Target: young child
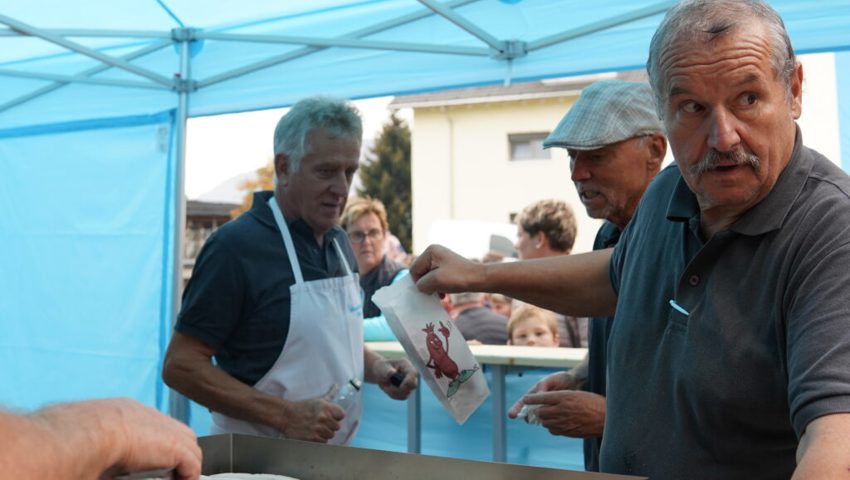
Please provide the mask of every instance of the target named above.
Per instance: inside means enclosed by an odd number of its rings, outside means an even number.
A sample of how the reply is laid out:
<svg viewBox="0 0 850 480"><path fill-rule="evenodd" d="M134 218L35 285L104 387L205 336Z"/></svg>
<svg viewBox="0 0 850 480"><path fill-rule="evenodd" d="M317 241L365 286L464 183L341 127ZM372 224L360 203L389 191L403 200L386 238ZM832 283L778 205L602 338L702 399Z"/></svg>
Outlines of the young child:
<svg viewBox="0 0 850 480"><path fill-rule="evenodd" d="M529 304L525 304L513 312L507 325L508 345L558 347L560 342L560 337L558 333L556 318L552 312L534 306Z"/></svg>

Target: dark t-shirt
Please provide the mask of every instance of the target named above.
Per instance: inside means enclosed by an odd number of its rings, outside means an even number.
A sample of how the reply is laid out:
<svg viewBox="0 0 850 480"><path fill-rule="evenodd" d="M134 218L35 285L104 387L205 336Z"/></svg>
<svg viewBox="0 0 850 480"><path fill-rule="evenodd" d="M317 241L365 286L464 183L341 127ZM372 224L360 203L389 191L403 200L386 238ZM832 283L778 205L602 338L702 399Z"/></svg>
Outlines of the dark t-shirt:
<svg viewBox="0 0 850 480"><path fill-rule="evenodd" d="M649 476L653 479L786 479L792 477L799 438L812 420L831 413L850 412L850 275L850 178L829 160L803 146L798 132L793 155L768 195L728 228L704 242L699 235L700 209L676 167L664 169L650 185L615 250L611 262L612 285L619 298L609 341L607 415L600 462L602 471Z"/></svg>
<svg viewBox="0 0 850 480"><path fill-rule="evenodd" d="M266 202L273 192L259 192L254 195L252 209L224 225L210 236L197 258L193 273L184 293L182 307L175 327L177 331L207 343L215 349L215 359L219 367L246 384L253 385L270 369L280 354L288 335L290 308L290 287L295 281L281 235ZM324 235L323 245L318 245L309 226L302 219L288 222L305 281L341 276L346 273L331 240L336 238L352 270L356 271L356 260L346 235L341 228L335 227Z"/></svg>
<svg viewBox="0 0 850 480"><path fill-rule="evenodd" d="M482 344L501 345L507 345L507 318L483 306L475 306L464 310L460 312L455 320L455 324L461 332L466 340L479 340Z"/></svg>
<svg viewBox="0 0 850 480"><path fill-rule="evenodd" d="M582 390L606 396L606 370L607 342L614 317L594 317L589 320L588 331L588 365L587 378ZM614 247L619 240L621 232L617 226L609 222L605 222L600 228L594 242L593 251ZM585 469L589 471L599 471L599 453L603 437L584 439L584 447Z"/></svg>

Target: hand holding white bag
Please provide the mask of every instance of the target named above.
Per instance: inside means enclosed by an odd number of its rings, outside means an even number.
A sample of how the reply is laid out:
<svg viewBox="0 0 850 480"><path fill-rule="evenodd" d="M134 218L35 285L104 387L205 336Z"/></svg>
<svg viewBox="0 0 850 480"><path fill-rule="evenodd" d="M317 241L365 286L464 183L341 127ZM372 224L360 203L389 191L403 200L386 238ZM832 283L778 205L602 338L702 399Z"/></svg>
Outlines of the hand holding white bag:
<svg viewBox="0 0 850 480"><path fill-rule="evenodd" d="M373 296L374 303L380 308L393 332L399 340L409 359L429 386L433 393L460 425L467 419L489 395L489 389L480 366L477 362L462 335L444 309L436 295L425 295L417 289L409 275L389 286L379 289Z"/></svg>

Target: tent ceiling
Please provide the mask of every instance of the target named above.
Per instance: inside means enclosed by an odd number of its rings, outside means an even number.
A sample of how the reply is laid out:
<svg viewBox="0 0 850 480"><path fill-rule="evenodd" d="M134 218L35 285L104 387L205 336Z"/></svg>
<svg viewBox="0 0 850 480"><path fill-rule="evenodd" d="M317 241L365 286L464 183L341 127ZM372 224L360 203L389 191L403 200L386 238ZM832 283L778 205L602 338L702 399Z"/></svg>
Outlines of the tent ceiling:
<svg viewBox="0 0 850 480"><path fill-rule="evenodd" d="M81 9L79 3L55 0L1 1L0 25L0 78L0 128L133 114L150 114L175 107L178 90L190 90L189 115L196 116L289 105L305 95L324 93L356 98L638 68L644 63L649 40L662 15L675 1L615 0L590 2L585 0L391 0L280 2L257 0L196 2L188 0L90 1ZM783 17L798 53L848 49L850 45L850 4L845 0L778 0L771 2ZM189 78L178 78L180 41L190 41L192 56Z"/></svg>

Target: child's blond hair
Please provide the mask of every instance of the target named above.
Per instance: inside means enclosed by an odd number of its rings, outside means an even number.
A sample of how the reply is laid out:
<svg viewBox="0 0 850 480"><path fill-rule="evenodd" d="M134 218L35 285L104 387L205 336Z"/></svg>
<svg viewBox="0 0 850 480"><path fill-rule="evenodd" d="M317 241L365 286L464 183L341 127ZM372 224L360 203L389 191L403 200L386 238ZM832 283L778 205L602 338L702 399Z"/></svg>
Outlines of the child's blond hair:
<svg viewBox="0 0 850 480"><path fill-rule="evenodd" d="M558 335L557 319L554 313L548 310L543 309L530 304L525 304L512 312L507 325L508 344L512 344L512 334L517 325L523 321L530 318L538 318L543 319L554 336Z"/></svg>

